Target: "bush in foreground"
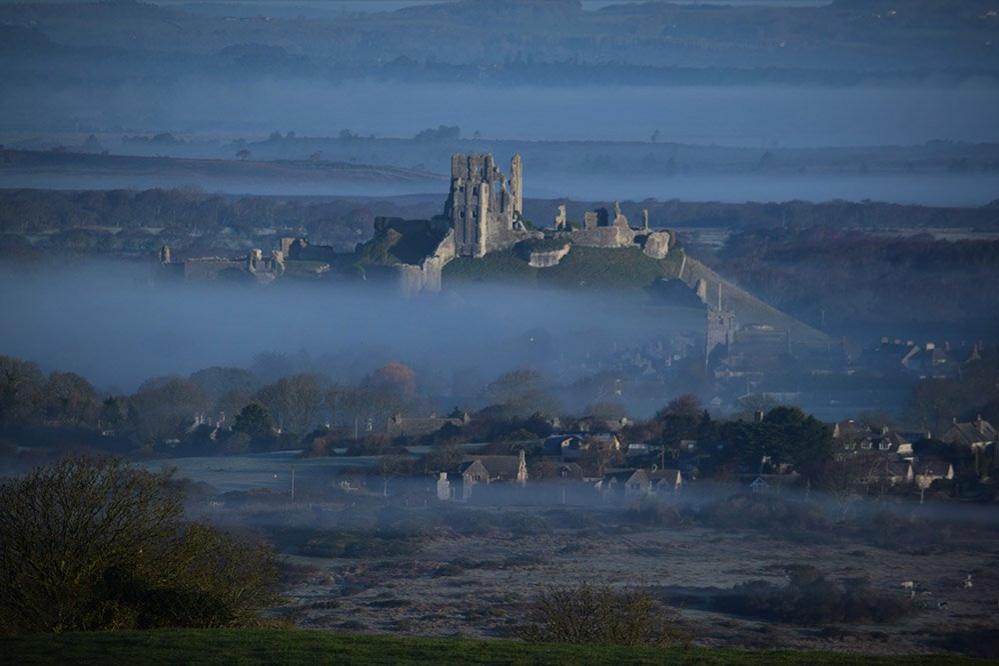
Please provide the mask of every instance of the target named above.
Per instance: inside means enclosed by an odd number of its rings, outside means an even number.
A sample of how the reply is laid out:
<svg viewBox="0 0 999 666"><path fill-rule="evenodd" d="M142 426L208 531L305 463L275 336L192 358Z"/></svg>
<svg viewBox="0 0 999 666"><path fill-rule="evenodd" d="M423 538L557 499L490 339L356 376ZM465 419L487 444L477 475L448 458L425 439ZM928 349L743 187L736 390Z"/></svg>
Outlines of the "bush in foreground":
<svg viewBox="0 0 999 666"><path fill-rule="evenodd" d="M211 526L182 521L183 496L169 477L136 470L119 460L79 458L40 468L27 476L0 483L0 573L0 634L165 627L236 627L257 624L259 611L275 602L276 562L268 548L242 541Z"/></svg>
<svg viewBox="0 0 999 666"><path fill-rule="evenodd" d="M676 626L676 614L659 604L646 593L635 591L617 591L609 587L581 585L574 587L550 587L539 595L531 606L528 615L528 624L520 632L520 638L534 642L635 646L667 646L685 645L689 642L686 634Z"/></svg>

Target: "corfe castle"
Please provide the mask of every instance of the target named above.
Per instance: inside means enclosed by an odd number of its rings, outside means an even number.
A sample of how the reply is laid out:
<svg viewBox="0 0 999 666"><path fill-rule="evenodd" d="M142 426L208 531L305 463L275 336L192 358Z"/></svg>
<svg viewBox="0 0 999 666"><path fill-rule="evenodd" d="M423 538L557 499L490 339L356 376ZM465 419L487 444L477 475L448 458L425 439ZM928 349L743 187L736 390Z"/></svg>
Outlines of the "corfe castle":
<svg viewBox="0 0 999 666"><path fill-rule="evenodd" d="M481 258L492 252L514 250L534 269L557 266L575 245L606 248L640 247L645 254L658 260L667 256L673 239L668 231L650 229L647 211L643 211L642 226L633 229L616 202L610 212L604 208L585 212L582 221L568 220L565 205L560 205L550 227L536 230L524 217L523 203L524 183L522 158L514 154L508 176L497 166L492 154L456 154L452 155L450 186L443 214L426 221L376 217L374 238L357 246L355 253L339 253L329 246L312 245L304 238L284 238L268 258L257 248L241 259L210 257L173 262L169 247L164 247L160 257L164 266L183 272L185 279L210 279L234 275L250 276L265 283L282 275L293 262L310 262L316 272L330 271L359 273L366 279L394 279L406 294L441 290L443 267L458 257Z"/></svg>
<svg viewBox="0 0 999 666"><path fill-rule="evenodd" d="M174 261L167 246L160 252L164 269L193 280L232 278L270 282L287 273L395 284L405 295L441 291L444 268L453 261L481 261L491 253L514 252L523 266L543 271L560 264L576 247L613 248L635 248L655 260L664 259L677 244L671 231L651 229L647 210L643 210L641 225L633 228L618 205L584 212L581 220L569 220L565 204L559 205L549 227L536 229L523 214L523 165L519 154L512 157L508 177L496 164L491 154L452 155L449 193L442 213L426 221L379 217L374 220L374 237L356 246L354 252L337 252L334 247L310 244L305 238L280 238L280 246L267 256L259 249L251 250L245 258L231 259L212 257ZM831 342L824 334L763 303L744 290L728 282L692 257L680 252L676 275L667 280L691 290L705 307L707 321L704 354L706 362L728 359L724 371L738 373L741 356L730 352L751 347L768 349L768 357L776 358L791 349L791 335L797 343L826 346ZM736 318L759 322L738 327Z"/></svg>

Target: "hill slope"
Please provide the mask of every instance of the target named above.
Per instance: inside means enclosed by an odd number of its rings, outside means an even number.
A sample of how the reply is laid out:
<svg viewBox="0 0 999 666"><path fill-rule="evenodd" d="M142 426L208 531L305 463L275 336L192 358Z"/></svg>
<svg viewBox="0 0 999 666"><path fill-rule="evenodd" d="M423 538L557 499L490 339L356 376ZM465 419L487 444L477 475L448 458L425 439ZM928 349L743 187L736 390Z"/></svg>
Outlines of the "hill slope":
<svg viewBox="0 0 999 666"><path fill-rule="evenodd" d="M725 307L734 311L739 324L762 323L789 330L793 342L808 345L825 345L832 342L828 336L770 305L681 251L673 251L662 261L644 255L639 248L598 248L575 245L559 265L548 268L533 268L514 251L494 252L481 259L462 257L454 260L445 267L443 274L445 288L468 283L497 282L521 285L578 289L609 289L642 290L661 278L679 278L693 289L699 279L705 280L710 303L715 303L720 284Z"/></svg>
<svg viewBox="0 0 999 666"><path fill-rule="evenodd" d="M723 307L734 311L738 324L761 323L787 329L793 342L809 345L825 345L834 342L829 336L782 311L764 302L746 290L712 270L699 261L688 255L682 267L682 274L676 275L694 289L699 279L703 279L707 286L708 301L715 304L719 285L721 287Z"/></svg>

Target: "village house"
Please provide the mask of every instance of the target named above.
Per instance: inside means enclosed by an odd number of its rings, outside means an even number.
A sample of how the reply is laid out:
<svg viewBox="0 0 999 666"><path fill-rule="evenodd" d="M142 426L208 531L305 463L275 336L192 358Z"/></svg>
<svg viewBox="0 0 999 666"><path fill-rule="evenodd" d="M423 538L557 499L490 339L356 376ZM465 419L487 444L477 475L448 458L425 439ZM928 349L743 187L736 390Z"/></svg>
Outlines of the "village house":
<svg viewBox="0 0 999 666"><path fill-rule="evenodd" d="M976 342L970 349L965 346L952 348L949 343L937 344L933 342L919 344L912 340L892 339L886 336L881 338L879 345L863 351L859 359L859 364L867 369L874 370L886 375L899 374L913 374L922 377L953 377L963 365L981 360L980 347Z"/></svg>
<svg viewBox="0 0 999 666"><path fill-rule="evenodd" d="M654 469L646 473L650 481L650 491L655 494L660 495L674 494L680 492L683 482L683 478L679 469Z"/></svg>
<svg viewBox="0 0 999 666"><path fill-rule="evenodd" d="M941 440L956 447L969 448L974 456L974 468L980 479L987 480L993 474L999 460L999 434L994 426L979 415L974 421L960 423L955 420L951 427L942 435Z"/></svg>
<svg viewBox="0 0 999 666"><path fill-rule="evenodd" d="M579 464L572 462L566 462L555 460L551 458L542 458L537 465L533 468L532 475L541 480L550 481L580 481L584 479L585 475L583 468Z"/></svg>
<svg viewBox="0 0 999 666"><path fill-rule="evenodd" d="M739 480L749 488L751 492L755 494L778 493L786 487L792 487L798 484L801 478L797 472L791 471L784 473L766 473L748 474L740 475Z"/></svg>
<svg viewBox="0 0 999 666"><path fill-rule="evenodd" d="M911 484L914 480L913 466L911 460L899 459L885 459L878 469L878 480L892 487Z"/></svg>
<svg viewBox="0 0 999 666"><path fill-rule="evenodd" d="M634 498L647 495L651 488L651 482L646 470L640 469L613 469L606 472L596 486L597 490L607 499L616 498Z"/></svg>
<svg viewBox="0 0 999 666"><path fill-rule="evenodd" d="M620 437L615 433L610 433L563 434L553 435L545 439L542 445L542 456L557 457L564 461L578 461L587 451L596 450L612 453L620 453L623 447Z"/></svg>
<svg viewBox="0 0 999 666"><path fill-rule="evenodd" d="M436 496L441 500L459 499L466 502L472 495L474 488L479 485L487 485L495 483L512 483L522 486L528 481L528 471L524 452L520 451L518 455L490 455L467 457L451 472L439 472L436 487Z"/></svg>
<svg viewBox="0 0 999 666"><path fill-rule="evenodd" d="M912 477L917 486L921 490L928 489L935 481L942 480L952 480L954 477L954 469L952 464L945 461L933 458L920 458L912 466Z"/></svg>
<svg viewBox="0 0 999 666"><path fill-rule="evenodd" d="M434 412L428 417L405 417L398 413L391 416L386 423L386 434L390 437L418 437L436 433L446 426L460 427L468 424L471 416L466 412L456 411L446 417L440 417Z"/></svg>
<svg viewBox="0 0 999 666"><path fill-rule="evenodd" d="M892 453L902 456L910 456L913 454L912 443L902 434L898 432L889 430L887 427L883 427L881 433L872 437L870 441L872 450L876 450L885 453Z"/></svg>
<svg viewBox="0 0 999 666"><path fill-rule="evenodd" d="M582 453L583 439L581 435L573 434L557 434L549 436L545 439L542 445L542 455L548 457L557 457L563 460L571 460L578 459Z"/></svg>
<svg viewBox="0 0 999 666"><path fill-rule="evenodd" d="M923 377L944 377L952 375L955 365L947 347L939 347L931 341L922 346L916 345L911 348L901 360L901 365L907 370Z"/></svg>
<svg viewBox="0 0 999 666"><path fill-rule="evenodd" d="M913 456L912 443L908 437L902 433L884 426L880 429L872 429L851 419L834 423L833 434L834 443L844 452L872 451L887 454L895 454L899 456Z"/></svg>
<svg viewBox="0 0 999 666"><path fill-rule="evenodd" d="M999 437L999 433L994 426L979 415L973 422L959 422L955 419L952 425L941 437L941 441L954 445L964 446L973 449L983 449L989 445L995 443Z"/></svg>

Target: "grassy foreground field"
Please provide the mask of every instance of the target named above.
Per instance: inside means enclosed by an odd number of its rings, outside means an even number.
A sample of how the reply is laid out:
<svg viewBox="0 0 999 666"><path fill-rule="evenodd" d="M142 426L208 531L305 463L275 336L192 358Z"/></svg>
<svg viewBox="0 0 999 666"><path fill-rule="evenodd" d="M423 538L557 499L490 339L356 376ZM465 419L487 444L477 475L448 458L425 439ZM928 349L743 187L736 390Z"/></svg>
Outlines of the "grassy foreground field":
<svg viewBox="0 0 999 666"><path fill-rule="evenodd" d="M326 632L297 630L159 630L144 632L117 632L73 633L0 639L0 663L27 665L32 664L225 664L428 664L435 663L490 664L807 664L973 664L975 660L945 656L880 657L824 652L763 651L756 652L699 648L664 650L536 644L527 644L511 641L477 641L458 639L428 639L404 637L346 635Z"/></svg>

